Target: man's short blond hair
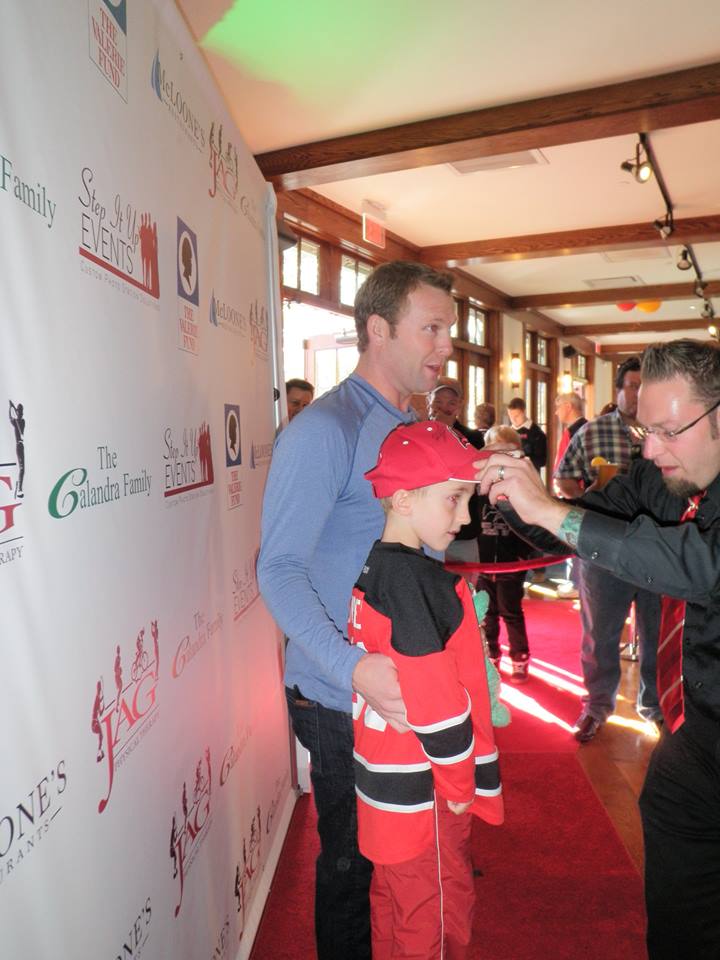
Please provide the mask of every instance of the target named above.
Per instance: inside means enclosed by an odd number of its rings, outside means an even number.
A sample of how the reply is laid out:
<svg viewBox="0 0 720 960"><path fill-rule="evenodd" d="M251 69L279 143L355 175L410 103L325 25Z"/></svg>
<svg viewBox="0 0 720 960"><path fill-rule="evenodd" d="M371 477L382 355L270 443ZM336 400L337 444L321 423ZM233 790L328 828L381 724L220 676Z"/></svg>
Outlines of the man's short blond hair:
<svg viewBox="0 0 720 960"><path fill-rule="evenodd" d="M512 427L505 425L496 425L487 430L484 438L486 447L496 443L508 444L519 448L523 445L519 434Z"/></svg>

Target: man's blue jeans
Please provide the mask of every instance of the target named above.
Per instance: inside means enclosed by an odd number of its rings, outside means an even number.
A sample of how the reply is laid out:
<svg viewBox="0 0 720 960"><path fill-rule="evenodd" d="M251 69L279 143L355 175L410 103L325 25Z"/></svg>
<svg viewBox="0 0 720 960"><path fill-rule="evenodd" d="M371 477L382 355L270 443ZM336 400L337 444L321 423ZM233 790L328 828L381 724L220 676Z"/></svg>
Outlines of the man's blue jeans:
<svg viewBox="0 0 720 960"><path fill-rule="evenodd" d="M617 578L594 564L582 561L579 591L581 607L582 635L581 662L587 696L583 696L584 711L602 722L614 711L621 673L619 648L623 627L634 599L636 608L636 626L639 636L640 676L636 710L643 719L655 719L661 717L656 686L656 662L660 617L660 597Z"/></svg>
<svg viewBox="0 0 720 960"><path fill-rule="evenodd" d="M316 863L315 920L318 960L371 960L369 890L373 864L359 853L357 842L357 815L353 759L353 731L351 714L329 709L314 701L305 700L297 690L286 689L289 713L296 736L311 755L311 779L317 814L321 851Z"/></svg>

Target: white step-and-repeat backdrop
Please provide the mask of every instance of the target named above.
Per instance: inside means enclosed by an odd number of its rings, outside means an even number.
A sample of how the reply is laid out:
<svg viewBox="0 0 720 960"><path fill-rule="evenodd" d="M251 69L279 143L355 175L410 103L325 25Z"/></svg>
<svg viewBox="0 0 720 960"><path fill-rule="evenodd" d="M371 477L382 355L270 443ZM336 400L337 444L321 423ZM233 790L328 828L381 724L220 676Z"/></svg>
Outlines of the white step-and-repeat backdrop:
<svg viewBox="0 0 720 960"><path fill-rule="evenodd" d="M243 143L172 0L3 0L0 36L0 954L22 960L61 957L184 960L247 957L292 805L287 724L282 692L282 641L259 597L255 573L260 503L274 436L272 327L276 303L274 199Z"/></svg>

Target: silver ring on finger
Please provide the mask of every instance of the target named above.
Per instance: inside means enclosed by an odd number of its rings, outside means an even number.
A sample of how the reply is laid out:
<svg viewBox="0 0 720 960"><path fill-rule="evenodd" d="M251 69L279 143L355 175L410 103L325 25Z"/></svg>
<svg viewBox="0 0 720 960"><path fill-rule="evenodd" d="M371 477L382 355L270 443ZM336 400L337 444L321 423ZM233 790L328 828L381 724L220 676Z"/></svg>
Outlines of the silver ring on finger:
<svg viewBox="0 0 720 960"><path fill-rule="evenodd" d="M505 472L504 465L499 465L497 469L497 480L501 482L504 478Z"/></svg>

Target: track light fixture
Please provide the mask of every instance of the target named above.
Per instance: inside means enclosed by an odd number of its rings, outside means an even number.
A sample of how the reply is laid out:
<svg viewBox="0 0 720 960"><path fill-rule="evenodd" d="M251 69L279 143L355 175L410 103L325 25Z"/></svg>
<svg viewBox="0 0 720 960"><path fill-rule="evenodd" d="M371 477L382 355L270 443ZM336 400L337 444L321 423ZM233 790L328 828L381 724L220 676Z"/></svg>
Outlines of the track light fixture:
<svg viewBox="0 0 720 960"><path fill-rule="evenodd" d="M708 334L713 338L717 340L719 336L718 328L714 324L710 324L707 329Z"/></svg>
<svg viewBox="0 0 720 960"><path fill-rule="evenodd" d="M710 320L714 319L714 310L709 300L705 300L701 315L704 320Z"/></svg>
<svg viewBox="0 0 720 960"><path fill-rule="evenodd" d="M684 271L692 268L692 263L690 259L688 249L686 248L682 248L681 252L676 262L677 269Z"/></svg>
<svg viewBox="0 0 720 960"><path fill-rule="evenodd" d="M698 278L695 283L693 290L694 294L699 298L704 299L704 293L707 283L703 281Z"/></svg>
<svg viewBox="0 0 720 960"><path fill-rule="evenodd" d="M674 231L674 224L672 212L668 209L664 218L662 219L656 219L653 223L654 228L657 230L662 240L667 240Z"/></svg>
<svg viewBox="0 0 720 960"><path fill-rule="evenodd" d="M632 174L638 183L645 183L650 179L653 173L653 168L643 145L639 139L636 145L635 160L626 160L621 163L621 169Z"/></svg>

